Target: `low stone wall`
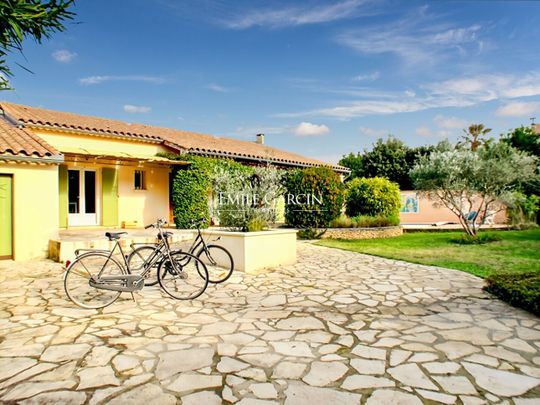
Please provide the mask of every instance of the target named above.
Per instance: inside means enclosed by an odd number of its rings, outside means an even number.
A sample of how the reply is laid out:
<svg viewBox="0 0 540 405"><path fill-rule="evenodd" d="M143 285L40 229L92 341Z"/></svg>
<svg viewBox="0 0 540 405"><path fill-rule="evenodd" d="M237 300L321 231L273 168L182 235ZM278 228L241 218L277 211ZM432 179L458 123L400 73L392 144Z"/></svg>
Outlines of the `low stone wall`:
<svg viewBox="0 0 540 405"><path fill-rule="evenodd" d="M321 238L350 239L364 239L387 238L401 236L403 233L403 228L400 226L394 226L390 227L370 228L329 228Z"/></svg>

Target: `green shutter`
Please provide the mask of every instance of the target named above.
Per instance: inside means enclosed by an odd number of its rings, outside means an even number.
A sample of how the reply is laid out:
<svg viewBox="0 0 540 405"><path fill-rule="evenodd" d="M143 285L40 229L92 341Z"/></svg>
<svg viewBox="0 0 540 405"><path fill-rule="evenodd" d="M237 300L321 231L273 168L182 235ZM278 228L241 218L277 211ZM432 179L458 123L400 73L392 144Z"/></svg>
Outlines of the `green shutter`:
<svg viewBox="0 0 540 405"><path fill-rule="evenodd" d="M64 165L60 165L58 173L59 173L59 227L66 228L68 225L68 167Z"/></svg>
<svg viewBox="0 0 540 405"><path fill-rule="evenodd" d="M108 168L103 168L102 171L102 226L118 226L118 172L116 169Z"/></svg>
<svg viewBox="0 0 540 405"><path fill-rule="evenodd" d="M12 177L9 175L0 175L0 258L12 258Z"/></svg>

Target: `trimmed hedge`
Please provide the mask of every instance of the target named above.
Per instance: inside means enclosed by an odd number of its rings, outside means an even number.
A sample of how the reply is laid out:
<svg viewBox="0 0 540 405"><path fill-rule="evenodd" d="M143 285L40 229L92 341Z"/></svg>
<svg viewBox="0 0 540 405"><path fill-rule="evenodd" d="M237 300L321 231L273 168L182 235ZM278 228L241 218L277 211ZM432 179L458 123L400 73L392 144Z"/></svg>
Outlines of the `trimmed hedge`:
<svg viewBox="0 0 540 405"><path fill-rule="evenodd" d="M350 217L354 217L361 215L391 217L399 217L399 213L401 205L401 199L398 185L382 177L374 177L372 178L356 178L349 182L346 198L346 214Z"/></svg>
<svg viewBox="0 0 540 405"><path fill-rule="evenodd" d="M527 310L539 316L540 316L540 273L519 273L517 274L496 274L486 278L486 285L483 289L514 306Z"/></svg>
<svg viewBox="0 0 540 405"><path fill-rule="evenodd" d="M328 226L329 222L340 215L344 200L344 186L338 174L328 167L311 167L309 168L292 170L286 173L283 178L283 182L285 189L285 218L288 225L304 229L309 228L322 228ZM316 201L310 197L314 196L323 202Z"/></svg>

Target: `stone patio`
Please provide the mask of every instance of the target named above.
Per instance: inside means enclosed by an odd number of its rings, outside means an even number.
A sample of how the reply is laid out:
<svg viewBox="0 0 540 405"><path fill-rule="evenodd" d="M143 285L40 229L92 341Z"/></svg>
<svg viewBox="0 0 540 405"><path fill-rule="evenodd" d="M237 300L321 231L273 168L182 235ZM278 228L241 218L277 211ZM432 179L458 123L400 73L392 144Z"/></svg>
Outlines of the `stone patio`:
<svg viewBox="0 0 540 405"><path fill-rule="evenodd" d="M222 402L258 405L280 403L289 405L344 404L497 403L540 404L540 319L494 299L481 291L482 281L463 272L401 262L299 243L299 263L256 275L235 274L225 285L211 286L202 298L192 302L173 301L155 288L144 289L134 303L128 294L104 311L80 310L67 300L62 285L62 266L47 260L24 263L0 262L0 401L4 403L45 404L102 404L217 404Z"/></svg>

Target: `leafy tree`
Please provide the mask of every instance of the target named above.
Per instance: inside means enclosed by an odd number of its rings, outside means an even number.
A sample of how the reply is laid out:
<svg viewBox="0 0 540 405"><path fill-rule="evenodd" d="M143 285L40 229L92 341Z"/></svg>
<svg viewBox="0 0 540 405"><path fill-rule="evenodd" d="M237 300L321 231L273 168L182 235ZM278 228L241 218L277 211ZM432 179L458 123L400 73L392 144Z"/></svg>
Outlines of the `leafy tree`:
<svg viewBox="0 0 540 405"><path fill-rule="evenodd" d="M515 198L512 192L517 187L518 182L534 178L536 169L536 159L500 141L485 143L473 150L460 147L450 150L435 151L428 156L422 156L410 173L416 189L427 195L437 203L445 206L457 216L465 232L471 237L476 238L477 231L481 226L480 218L485 218L489 211L496 212L504 208L503 204L512 205ZM470 215L474 210L477 215Z"/></svg>
<svg viewBox="0 0 540 405"><path fill-rule="evenodd" d="M471 124L468 128L463 130L466 136L462 136L463 141L458 144L461 146L468 147L472 152L476 151L479 147L488 143L492 140L486 137L489 132L491 132L491 128L487 128L482 124Z"/></svg>
<svg viewBox="0 0 540 405"><path fill-rule="evenodd" d="M347 155L344 155L340 161L339 160L339 165L346 167L351 169L351 174L348 179L349 180L359 177L363 177L363 171L362 156L359 151L356 155L352 152Z"/></svg>
<svg viewBox="0 0 540 405"><path fill-rule="evenodd" d="M540 135L538 134L530 127L521 126L508 132L502 139L510 145L517 149L535 156L540 157Z"/></svg>
<svg viewBox="0 0 540 405"><path fill-rule="evenodd" d="M386 141L382 139L378 139L374 145L372 150L364 153L363 158L363 173L365 177L384 177L400 185L404 190L408 187L402 187L410 183L409 181L407 156L409 149L402 141L393 137L389 137Z"/></svg>
<svg viewBox="0 0 540 405"><path fill-rule="evenodd" d="M0 2L0 90L10 89L8 79L13 75L6 59L8 52L15 50L22 52L23 46L23 41L27 38L32 38L40 44L44 38L47 39L55 32L61 32L65 30L64 24L66 20L71 20L75 14L67 9L74 3L74 0L51 0L47 1L35 0L4 0Z"/></svg>

